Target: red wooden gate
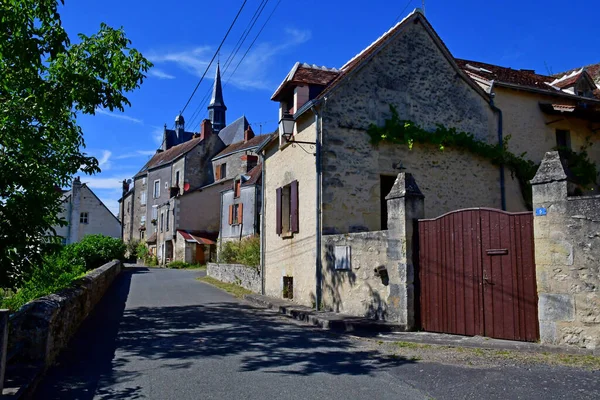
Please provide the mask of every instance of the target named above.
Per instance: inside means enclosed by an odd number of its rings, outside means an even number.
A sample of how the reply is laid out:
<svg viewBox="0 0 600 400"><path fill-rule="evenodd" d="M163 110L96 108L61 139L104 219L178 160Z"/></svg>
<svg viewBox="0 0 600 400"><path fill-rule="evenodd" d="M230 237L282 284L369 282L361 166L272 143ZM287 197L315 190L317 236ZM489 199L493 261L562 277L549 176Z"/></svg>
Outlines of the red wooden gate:
<svg viewBox="0 0 600 400"><path fill-rule="evenodd" d="M423 330L465 335L479 335L497 338L527 341L537 341L539 336L533 238L533 218L531 213L509 213L492 209L468 209L451 212L438 218L418 221L419 243L420 315Z"/></svg>

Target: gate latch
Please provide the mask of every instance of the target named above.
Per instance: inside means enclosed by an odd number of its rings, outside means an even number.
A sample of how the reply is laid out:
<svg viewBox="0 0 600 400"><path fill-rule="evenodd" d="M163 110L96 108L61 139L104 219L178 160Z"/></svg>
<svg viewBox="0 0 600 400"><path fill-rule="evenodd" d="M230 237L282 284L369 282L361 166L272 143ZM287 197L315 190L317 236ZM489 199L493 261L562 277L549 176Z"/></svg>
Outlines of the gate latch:
<svg viewBox="0 0 600 400"><path fill-rule="evenodd" d="M507 255L508 253L508 249L490 249L486 251L487 255L493 256L494 255Z"/></svg>

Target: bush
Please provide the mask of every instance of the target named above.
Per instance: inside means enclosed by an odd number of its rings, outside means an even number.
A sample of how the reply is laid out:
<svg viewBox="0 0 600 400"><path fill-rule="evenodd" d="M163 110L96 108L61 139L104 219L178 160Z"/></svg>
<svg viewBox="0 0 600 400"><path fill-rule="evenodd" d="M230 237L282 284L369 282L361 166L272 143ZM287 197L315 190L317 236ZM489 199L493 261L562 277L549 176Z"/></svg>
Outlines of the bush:
<svg viewBox="0 0 600 400"><path fill-rule="evenodd" d="M143 242L139 242L136 248L136 254L138 259L143 260L145 261L146 259L149 254L149 250L147 246Z"/></svg>
<svg viewBox="0 0 600 400"><path fill-rule="evenodd" d="M110 261L124 258L126 247L122 240L100 235L88 235L81 242L67 245L56 251L45 255L40 264L33 268L29 274L25 277L24 282L16 292L12 293L4 292L1 301L3 307L15 310L32 300L58 291L69 286L75 280L84 275L86 271L97 268Z"/></svg>
<svg viewBox="0 0 600 400"><path fill-rule="evenodd" d="M245 238L238 242L226 242L221 251L219 259L220 262L241 264L253 267L257 267L260 263L260 237L258 236Z"/></svg>
<svg viewBox="0 0 600 400"><path fill-rule="evenodd" d="M157 266L158 264L158 258L155 256L151 254L150 254L146 256L144 260L146 266Z"/></svg>
<svg viewBox="0 0 600 400"><path fill-rule="evenodd" d="M191 264L181 261L175 260L177 261L173 261L167 264L167 268L180 269L193 268L197 268L200 266L192 264Z"/></svg>
<svg viewBox="0 0 600 400"><path fill-rule="evenodd" d="M89 270L97 268L110 261L115 259L124 260L126 248L126 246L121 239L113 238L98 234L85 236L80 242L65 246L61 253L74 260L82 258L86 269Z"/></svg>
<svg viewBox="0 0 600 400"><path fill-rule="evenodd" d="M134 261L137 256L137 250L140 244L141 244L140 240L135 239L131 239L127 242L126 247L126 256L128 260Z"/></svg>

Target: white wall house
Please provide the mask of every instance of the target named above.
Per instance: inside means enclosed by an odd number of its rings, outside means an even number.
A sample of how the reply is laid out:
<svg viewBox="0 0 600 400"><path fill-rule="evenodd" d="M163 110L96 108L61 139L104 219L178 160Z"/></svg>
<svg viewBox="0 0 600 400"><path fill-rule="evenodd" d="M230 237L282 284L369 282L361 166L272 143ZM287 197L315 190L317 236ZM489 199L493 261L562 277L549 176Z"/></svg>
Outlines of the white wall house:
<svg viewBox="0 0 600 400"><path fill-rule="evenodd" d="M57 236L62 237L64 245L80 241L84 236L92 234L101 234L112 237L121 238L121 225L119 221L97 196L93 192L86 184L82 184L78 176L73 181L71 189L63 194L63 210L59 216L68 222L67 226L55 227Z"/></svg>

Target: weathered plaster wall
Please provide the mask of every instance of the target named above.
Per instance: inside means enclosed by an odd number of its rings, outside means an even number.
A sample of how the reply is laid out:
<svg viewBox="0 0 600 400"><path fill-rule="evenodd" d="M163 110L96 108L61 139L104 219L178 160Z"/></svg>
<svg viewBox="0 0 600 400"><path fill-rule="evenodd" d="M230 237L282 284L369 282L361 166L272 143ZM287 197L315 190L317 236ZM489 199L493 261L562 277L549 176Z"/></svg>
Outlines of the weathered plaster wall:
<svg viewBox="0 0 600 400"><path fill-rule="evenodd" d="M375 268L381 266L389 267L387 255L387 231L370 232L336 235L323 235L323 244L322 260L323 270L323 286L322 293L323 307L332 311L361 316L365 316L383 319L387 316L387 298L389 294L389 282L375 275ZM335 270L335 246L351 246L351 270Z"/></svg>
<svg viewBox="0 0 600 400"><path fill-rule="evenodd" d="M133 211L134 205L133 201L134 197L134 192L130 191L126 196L124 196L119 204L120 206L120 214L122 226L122 240L126 243L133 239L139 239L139 237L133 236L132 227L133 229Z"/></svg>
<svg viewBox="0 0 600 400"><path fill-rule="evenodd" d="M485 98L462 79L420 24L408 24L402 32L368 62L328 94L323 109L323 198L324 208L323 221L324 231L328 233L342 233L381 229L380 175L396 175L400 165L414 176L427 200L425 217L435 217L452 210L468 207L501 207L500 170L486 160L458 150L447 149L442 152L432 146L416 145L411 152L406 146L385 144L375 147L371 145L366 130L371 123L383 124L390 115L389 105L393 103L402 118L412 120L427 129L433 129L439 124L472 133L480 139L495 144L497 140L497 118ZM507 173L507 197L513 197L520 192L517 182ZM522 199L509 202L509 211L520 211L525 208Z"/></svg>
<svg viewBox="0 0 600 400"><path fill-rule="evenodd" d="M142 235L139 228L142 227L141 215L146 215L146 221L144 225L146 229L143 234L145 239L151 235L152 231L152 226L147 216L147 202L151 195L148 189L148 182L146 177L141 176L134 178L134 184L133 197L134 195L133 205L132 226L131 230L133 238L142 239ZM142 191L146 193L146 203L142 205L141 196Z"/></svg>
<svg viewBox="0 0 600 400"><path fill-rule="evenodd" d="M220 239L233 238L238 238L256 234L259 231L257 214L258 196L258 186L254 185L250 186L241 186L240 197L234 198L233 189L222 193L221 224ZM231 226L229 223L229 206L233 204L243 204L242 224L238 224L236 220Z"/></svg>
<svg viewBox="0 0 600 400"><path fill-rule="evenodd" d="M119 222L116 218L105 206L99 199L86 185L83 185L80 192L80 206L79 213L88 212L88 224L80 223L78 227L78 241L87 235L94 234L101 234L112 237L121 238L121 226ZM73 218L79 218L79 215L74 215Z"/></svg>
<svg viewBox="0 0 600 400"><path fill-rule="evenodd" d="M182 170L183 179L189 183L192 188L208 185L214 182L214 175L212 167L212 158L226 147L222 140L216 135L211 135L206 139L202 140L199 145L185 156L185 174ZM174 178L174 170L173 175Z"/></svg>
<svg viewBox="0 0 600 400"><path fill-rule="evenodd" d="M224 163L226 164L226 176L222 176L220 180L230 179L234 179L242 173L246 173L248 171L243 170L242 165L243 163L241 158L246 152L237 152L232 154L231 154L212 161L213 171L215 171L217 167Z"/></svg>
<svg viewBox="0 0 600 400"><path fill-rule="evenodd" d="M151 223L153 216L153 208L155 205L157 209L162 204L168 201L170 197L170 193L169 189L170 185L170 179L172 175L171 164L170 164L163 167L152 170L148 172L147 183L147 195L146 218L146 225L147 229L146 233L146 237L148 237L158 230L158 220L160 215L157 216L157 224L155 225ZM154 198L154 183L156 180L160 180L160 190L159 197Z"/></svg>
<svg viewBox="0 0 600 400"><path fill-rule="evenodd" d="M548 152L533 182L533 195L534 209L546 209L547 215L534 216L534 227L536 271L539 300L538 308L541 340L545 343L574 345L594 349L600 347L600 196L567 197L567 180L557 152Z"/></svg>
<svg viewBox="0 0 600 400"><path fill-rule="evenodd" d="M213 184L192 192L187 193L179 198L179 206L177 210L179 216L177 229L206 231L209 232L219 232L220 216L219 217L220 204L220 192L230 186L232 181L224 181Z"/></svg>
<svg viewBox="0 0 600 400"><path fill-rule="evenodd" d="M266 189L264 209L265 221L265 231L261 233L265 238L265 251L263 256L265 265L265 289L267 295L282 298L283 276L292 276L294 281L294 301L310 306L315 302L316 244L315 234L316 228L316 176L315 157L306 145L308 153L298 146L287 146L280 151L276 142L268 150L265 166L264 180ZM299 212L299 232L287 239L276 234L276 188L285 186L295 180L298 180ZM314 142L315 138L314 118L310 112L296 121L299 132L296 136L296 140Z"/></svg>
<svg viewBox="0 0 600 400"><path fill-rule="evenodd" d="M261 293L261 277L258 269L243 265L237 264L207 263L207 275L220 281L228 283L233 283L243 287L253 292L257 293Z"/></svg>
<svg viewBox="0 0 600 400"><path fill-rule="evenodd" d="M561 98L500 87L494 87L495 95L494 103L503 111L503 119L504 135L511 135L509 142L509 150L515 154L526 152L525 157L537 163L541 161L545 153L557 145L555 131L559 129L570 131L572 149L578 151L588 137L597 144L588 149L589 156L596 164L600 164L600 152L599 137L591 130L599 125L573 117L561 115L551 115L545 114L540 110L539 103L555 103L576 105L576 101L565 98Z"/></svg>
<svg viewBox="0 0 600 400"><path fill-rule="evenodd" d="M46 367L52 364L59 352L66 347L81 323L89 314L121 271L123 267L119 261L112 261L86 275L82 278L73 283L71 287L54 294L42 297L27 304L10 317L9 352L20 343L24 346L20 356L24 358L43 362Z"/></svg>

